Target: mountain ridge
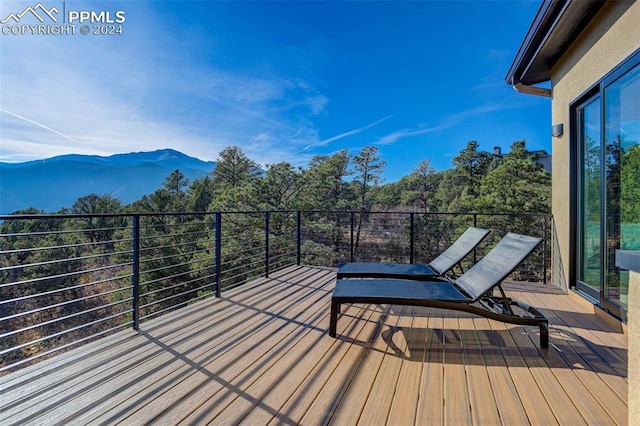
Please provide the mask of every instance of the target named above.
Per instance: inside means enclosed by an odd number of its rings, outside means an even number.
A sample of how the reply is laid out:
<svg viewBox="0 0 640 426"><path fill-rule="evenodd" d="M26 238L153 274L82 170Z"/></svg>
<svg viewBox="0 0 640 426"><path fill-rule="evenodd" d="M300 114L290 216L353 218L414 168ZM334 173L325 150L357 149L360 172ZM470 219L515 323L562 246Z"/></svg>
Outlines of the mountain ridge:
<svg viewBox="0 0 640 426"><path fill-rule="evenodd" d="M15 163L0 162L0 167L14 168L27 167L39 164L54 162L66 161L87 162L97 164L120 166L129 165L129 166L140 165L146 162L153 162L158 163L176 161L184 164L189 163L192 168L205 170L206 169L215 167L216 162L201 160L187 155L172 149L166 148L153 151L145 151L115 154L108 156L73 154L68 154L37 160Z"/></svg>
<svg viewBox="0 0 640 426"><path fill-rule="evenodd" d="M119 154L105 157L71 154L20 163L0 163L0 214L8 214L31 207L50 213L72 205L78 198L94 193L100 195L108 194L120 200L125 204L132 203L162 187L165 178L175 170L179 170L190 181L203 177L215 168L216 162L199 160L172 149L161 149L156 151Z"/></svg>

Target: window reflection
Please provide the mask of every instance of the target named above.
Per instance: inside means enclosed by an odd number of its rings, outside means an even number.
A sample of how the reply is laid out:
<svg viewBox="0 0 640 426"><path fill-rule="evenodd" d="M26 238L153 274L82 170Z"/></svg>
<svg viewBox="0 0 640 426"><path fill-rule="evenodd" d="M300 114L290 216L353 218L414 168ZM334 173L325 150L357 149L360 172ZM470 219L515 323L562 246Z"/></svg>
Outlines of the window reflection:
<svg viewBox="0 0 640 426"><path fill-rule="evenodd" d="M581 139L583 160L582 181L581 242L581 251L580 255L581 273L580 281L593 289L595 295L599 294L601 279L601 257L600 253L601 227L601 170L600 117L601 105L599 98L581 108Z"/></svg>
<svg viewBox="0 0 640 426"><path fill-rule="evenodd" d="M637 66L605 89L606 181L606 251L605 298L624 307L627 305L628 283L628 273L615 267L615 249L634 250L640 249L640 81L640 66Z"/></svg>

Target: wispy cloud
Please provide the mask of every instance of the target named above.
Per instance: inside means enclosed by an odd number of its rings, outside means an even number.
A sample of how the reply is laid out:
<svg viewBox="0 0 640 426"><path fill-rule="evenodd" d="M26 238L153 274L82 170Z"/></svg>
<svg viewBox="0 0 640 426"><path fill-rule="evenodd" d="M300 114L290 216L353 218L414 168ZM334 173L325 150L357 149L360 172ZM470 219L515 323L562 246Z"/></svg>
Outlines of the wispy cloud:
<svg viewBox="0 0 640 426"><path fill-rule="evenodd" d="M314 147L325 146L332 142L351 136L358 134L379 124L387 120L394 115L390 115L362 127L345 132L340 134L320 141L316 143L307 145L303 150L305 151Z"/></svg>
<svg viewBox="0 0 640 426"><path fill-rule="evenodd" d="M452 124L443 124L439 125L430 127L422 127L398 130L382 137L376 141L376 145L390 145L395 143L401 139L419 136L438 132L454 125Z"/></svg>
<svg viewBox="0 0 640 426"><path fill-rule="evenodd" d="M376 145L390 145L395 143L402 139L407 138L420 136L439 132L457 125L471 117L503 109L510 107L505 104L499 103L485 105L467 110L447 117L439 124L432 126L418 126L414 128L403 129L391 133L382 137L376 141Z"/></svg>
<svg viewBox="0 0 640 426"><path fill-rule="evenodd" d="M491 74L486 76L479 79L478 82L469 89L470 92L479 92L480 96L487 96L487 94L496 93L504 93L504 91L509 89L509 86L505 82L503 76L504 73L501 71L496 71Z"/></svg>
<svg viewBox="0 0 640 426"><path fill-rule="evenodd" d="M189 38L180 32L191 28L161 32L157 28L166 28L165 16L157 16L152 3L134 2L126 4L127 14L134 13L146 19L126 21L122 37L25 36L3 37L0 53L0 73L2 80L2 96L0 100L0 120L2 142L1 161L23 161L70 153L109 155L121 152L149 150L169 147L206 160L213 160L228 145L240 145L249 157L262 164L289 160L311 141L319 139L311 117L322 115L330 102L313 79L313 55L306 59L304 72L271 61L268 52L264 53L265 67L260 69L229 67L224 68L215 61L206 60L197 48L209 44L208 34L189 33ZM22 10L24 5L3 3L1 11ZM101 3L92 3L93 8L99 8Z"/></svg>

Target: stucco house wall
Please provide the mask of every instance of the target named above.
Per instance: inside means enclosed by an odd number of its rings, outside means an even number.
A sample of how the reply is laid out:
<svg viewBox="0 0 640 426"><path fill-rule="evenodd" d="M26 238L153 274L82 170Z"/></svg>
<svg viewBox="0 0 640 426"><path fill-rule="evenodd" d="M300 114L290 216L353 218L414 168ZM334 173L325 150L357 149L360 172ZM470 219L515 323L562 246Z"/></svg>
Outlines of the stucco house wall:
<svg viewBox="0 0 640 426"><path fill-rule="evenodd" d="M640 2L636 1L608 1L551 70L551 80L553 93L552 104L552 124L564 124L564 136L552 138L552 208L555 232L553 245L552 282L566 290L575 283L569 283L570 236L571 227L577 225L570 219L570 181L576 177L570 175L571 150L570 117L569 105L636 50L640 39Z"/></svg>

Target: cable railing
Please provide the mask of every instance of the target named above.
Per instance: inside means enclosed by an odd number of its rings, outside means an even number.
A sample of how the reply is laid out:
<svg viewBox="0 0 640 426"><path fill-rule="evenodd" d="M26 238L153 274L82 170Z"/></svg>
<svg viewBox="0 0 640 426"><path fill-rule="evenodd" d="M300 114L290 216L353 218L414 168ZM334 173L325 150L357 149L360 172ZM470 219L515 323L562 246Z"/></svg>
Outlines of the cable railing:
<svg viewBox="0 0 640 426"><path fill-rule="evenodd" d="M469 226L481 226L493 231L464 263L466 268L481 257L507 232L512 231L543 237L546 241L510 278L514 280L547 281L549 272L550 215L536 214L503 214L322 211L253 211L144 214L52 215L0 215L0 374L10 371L126 328L137 330L144 321L222 293L285 268L300 264L329 267L350 261L428 262L448 246Z"/></svg>

